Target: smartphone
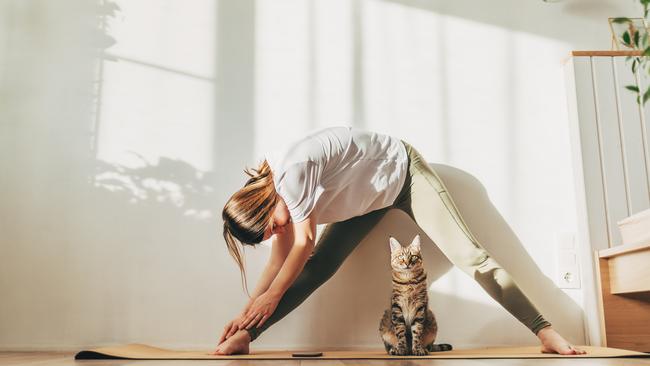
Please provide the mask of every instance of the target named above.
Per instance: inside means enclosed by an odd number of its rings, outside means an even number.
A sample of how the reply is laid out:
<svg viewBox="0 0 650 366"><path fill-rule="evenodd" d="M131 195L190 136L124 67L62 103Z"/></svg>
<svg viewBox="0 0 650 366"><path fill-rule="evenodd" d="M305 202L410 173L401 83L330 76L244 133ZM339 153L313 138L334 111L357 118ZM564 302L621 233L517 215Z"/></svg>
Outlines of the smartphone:
<svg viewBox="0 0 650 366"><path fill-rule="evenodd" d="M292 353L292 357L319 357L323 355L323 353L321 352L295 352L297 353Z"/></svg>

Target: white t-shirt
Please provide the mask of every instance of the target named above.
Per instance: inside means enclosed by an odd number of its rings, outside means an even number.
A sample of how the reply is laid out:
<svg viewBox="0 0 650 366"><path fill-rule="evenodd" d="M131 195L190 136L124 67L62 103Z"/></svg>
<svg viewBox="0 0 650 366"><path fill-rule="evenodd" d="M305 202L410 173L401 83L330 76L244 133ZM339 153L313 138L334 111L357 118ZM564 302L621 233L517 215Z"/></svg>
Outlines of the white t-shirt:
<svg viewBox="0 0 650 366"><path fill-rule="evenodd" d="M291 144L285 150L267 154L266 158L272 171L276 190L286 203L293 222L304 221L313 211L317 224L338 222L389 206L394 202L404 183L407 170L407 155L405 147L399 139L389 136L347 127L334 127L319 131Z"/></svg>

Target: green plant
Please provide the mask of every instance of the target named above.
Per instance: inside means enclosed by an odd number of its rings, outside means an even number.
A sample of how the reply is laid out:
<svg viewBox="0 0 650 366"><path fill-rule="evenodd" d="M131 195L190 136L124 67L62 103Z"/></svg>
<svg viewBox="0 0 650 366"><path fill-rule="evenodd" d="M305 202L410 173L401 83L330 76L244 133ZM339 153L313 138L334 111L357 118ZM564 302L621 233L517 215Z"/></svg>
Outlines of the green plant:
<svg viewBox="0 0 650 366"><path fill-rule="evenodd" d="M629 64L631 61L631 71L636 76L638 71L646 73L650 75L650 48L647 23L650 6L650 0L638 0L643 7L643 11L644 15L642 19L643 29L639 29L634 23L634 18L621 17L610 19L613 24L627 24L626 29L620 37L619 41L626 47L638 53L627 57L625 61ZM636 100L638 104L643 106L650 98L650 85L646 86L646 90L641 90L639 83L640 78L635 76L635 85L628 85L624 87L629 90L637 94Z"/></svg>

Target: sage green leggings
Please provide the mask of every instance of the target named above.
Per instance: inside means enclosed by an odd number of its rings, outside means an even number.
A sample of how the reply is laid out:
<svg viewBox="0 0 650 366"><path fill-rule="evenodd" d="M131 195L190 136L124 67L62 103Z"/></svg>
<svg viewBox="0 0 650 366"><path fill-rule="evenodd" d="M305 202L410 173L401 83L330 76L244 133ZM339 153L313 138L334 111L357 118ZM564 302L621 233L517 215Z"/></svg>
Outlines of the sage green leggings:
<svg viewBox="0 0 650 366"><path fill-rule="evenodd" d="M261 327L254 327L248 330L252 340L303 302L315 290L329 279L338 269L347 257L380 220L388 210L397 208L405 211L453 263L476 280L486 291L492 297L535 334L543 328L550 325L517 286L509 274L482 248L465 223L441 179L416 150L408 144L404 142L408 155L408 174L403 188L392 206L341 222L329 224L322 233L312 255L306 263L302 271L283 296L274 312Z"/></svg>

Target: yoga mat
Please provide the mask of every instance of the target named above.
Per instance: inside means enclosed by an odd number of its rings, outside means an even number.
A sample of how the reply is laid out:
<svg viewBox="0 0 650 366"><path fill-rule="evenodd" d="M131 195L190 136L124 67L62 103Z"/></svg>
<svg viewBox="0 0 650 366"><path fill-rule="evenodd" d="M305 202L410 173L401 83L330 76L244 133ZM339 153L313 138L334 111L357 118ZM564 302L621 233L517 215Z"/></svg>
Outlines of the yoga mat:
<svg viewBox="0 0 650 366"><path fill-rule="evenodd" d="M178 351L158 348L142 344L131 344L122 346L106 347L82 351L76 354L75 359L134 359L151 360L172 359L176 360L187 359L225 360L246 359L273 360L304 359L498 359L521 358L605 358L628 357L650 357L650 354L614 348L579 346L588 353L584 355L565 356L541 353L540 346L496 348L485 348L449 351L432 353L426 356L389 356L384 350L366 351L323 351L323 356L317 357L292 357L292 351L271 351L253 350L251 354L223 356L209 355L210 351ZM314 349L310 351L318 351Z"/></svg>

